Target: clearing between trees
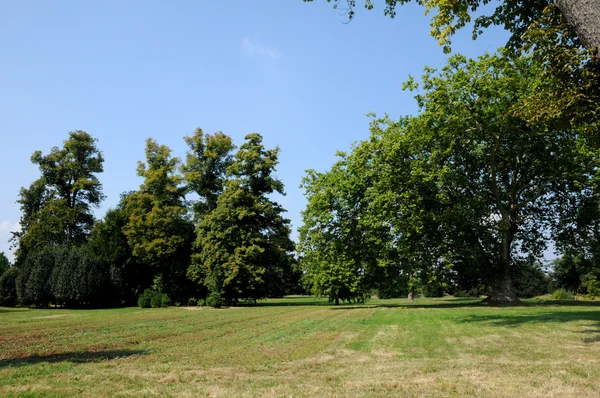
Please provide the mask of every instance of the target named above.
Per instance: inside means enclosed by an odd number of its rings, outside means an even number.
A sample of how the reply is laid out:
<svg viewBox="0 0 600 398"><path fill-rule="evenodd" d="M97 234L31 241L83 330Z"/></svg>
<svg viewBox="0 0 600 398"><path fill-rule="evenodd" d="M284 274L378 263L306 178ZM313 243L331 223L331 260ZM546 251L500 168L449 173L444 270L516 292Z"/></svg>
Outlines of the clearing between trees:
<svg viewBox="0 0 600 398"><path fill-rule="evenodd" d="M476 299L441 298L433 299L420 298L410 305L406 299L371 300L365 305L331 306L326 300L304 297L268 300L236 310L208 308L202 311L186 311L185 308L149 309L129 308L98 310L27 309L23 308L0 309L0 395L115 396L131 395L214 396L516 396L600 396L600 303L533 299L512 307L489 306Z"/></svg>

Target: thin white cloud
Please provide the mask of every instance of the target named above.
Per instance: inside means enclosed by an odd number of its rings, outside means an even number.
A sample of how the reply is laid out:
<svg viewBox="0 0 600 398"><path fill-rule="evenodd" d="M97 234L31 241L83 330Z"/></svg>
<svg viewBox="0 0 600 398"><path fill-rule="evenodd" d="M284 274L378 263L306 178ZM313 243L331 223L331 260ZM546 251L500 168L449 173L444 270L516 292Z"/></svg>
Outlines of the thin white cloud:
<svg viewBox="0 0 600 398"><path fill-rule="evenodd" d="M274 60L282 60L286 59L284 55L276 48L272 46L263 44L249 37L243 37L241 43L241 48L243 54L249 57L262 57Z"/></svg>
<svg viewBox="0 0 600 398"><path fill-rule="evenodd" d="M21 226L18 222L13 224L8 221L3 221L1 222L0 223L0 232L17 232L21 230Z"/></svg>

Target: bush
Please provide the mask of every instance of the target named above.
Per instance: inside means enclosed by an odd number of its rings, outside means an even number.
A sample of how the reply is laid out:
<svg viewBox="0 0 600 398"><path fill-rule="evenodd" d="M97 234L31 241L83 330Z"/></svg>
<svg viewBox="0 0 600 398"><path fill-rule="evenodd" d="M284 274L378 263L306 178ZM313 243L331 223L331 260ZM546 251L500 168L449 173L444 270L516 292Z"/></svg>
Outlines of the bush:
<svg viewBox="0 0 600 398"><path fill-rule="evenodd" d="M0 306L15 306L18 302L16 287L16 281L18 277L19 273L18 269L14 267L9 267L0 277Z"/></svg>
<svg viewBox="0 0 600 398"><path fill-rule="evenodd" d="M157 292L152 292L151 299L150 298L152 308L161 308L162 306L162 302L163 296L161 293Z"/></svg>
<svg viewBox="0 0 600 398"><path fill-rule="evenodd" d="M572 293L568 291L563 288L556 290L553 294L553 298L559 300L571 300L574 298Z"/></svg>
<svg viewBox="0 0 600 398"><path fill-rule="evenodd" d="M139 296L138 301L138 306L141 308L151 308L151 299L153 295L153 294L152 290L148 289L147 289Z"/></svg>
<svg viewBox="0 0 600 398"><path fill-rule="evenodd" d="M151 289L146 289L143 293L138 299L138 306L141 308L163 308L171 305L171 301L169 297L165 294Z"/></svg>
<svg viewBox="0 0 600 398"><path fill-rule="evenodd" d="M225 305L225 301L219 292L211 292L209 296L207 297L206 301L206 305L209 306L216 308L219 308Z"/></svg>

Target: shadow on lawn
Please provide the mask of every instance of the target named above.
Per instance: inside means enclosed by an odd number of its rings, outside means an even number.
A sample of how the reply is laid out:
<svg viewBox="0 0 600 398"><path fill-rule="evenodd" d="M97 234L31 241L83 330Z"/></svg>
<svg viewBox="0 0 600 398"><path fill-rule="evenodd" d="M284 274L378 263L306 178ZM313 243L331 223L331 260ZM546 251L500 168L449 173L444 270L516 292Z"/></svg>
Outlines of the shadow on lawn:
<svg viewBox="0 0 600 398"><path fill-rule="evenodd" d="M589 325L593 328L582 330L580 333L588 335L581 340L586 343L593 343L600 342L600 311L545 311L534 314L528 314L524 315L512 314L473 315L457 319L458 322L479 323L502 327L518 327L525 324L562 323L578 321L594 321L595 325Z"/></svg>
<svg viewBox="0 0 600 398"><path fill-rule="evenodd" d="M18 358L10 358L0 359L0 368L15 366L23 366L41 363L56 363L65 361L75 363L89 363L100 362L106 360L112 360L137 355L147 355L149 352L145 350L132 350L125 349L121 350L88 351L76 352L69 352L56 354L42 355L34 355Z"/></svg>

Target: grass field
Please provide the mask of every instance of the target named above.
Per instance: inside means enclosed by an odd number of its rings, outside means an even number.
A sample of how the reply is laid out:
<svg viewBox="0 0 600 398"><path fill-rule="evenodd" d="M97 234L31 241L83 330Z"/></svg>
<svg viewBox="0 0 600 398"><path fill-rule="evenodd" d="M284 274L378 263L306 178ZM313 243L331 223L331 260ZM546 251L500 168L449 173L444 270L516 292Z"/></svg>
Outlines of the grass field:
<svg viewBox="0 0 600 398"><path fill-rule="evenodd" d="M591 302L579 303L532 300L515 307L492 307L465 299L418 299L413 305L402 299L369 301L367 305L329 306L327 302L308 298L268 300L257 306L217 310L196 308L79 310L0 309L0 395L5 396L152 396L156 395L189 396L468 396L584 397L600 396L600 307Z"/></svg>

